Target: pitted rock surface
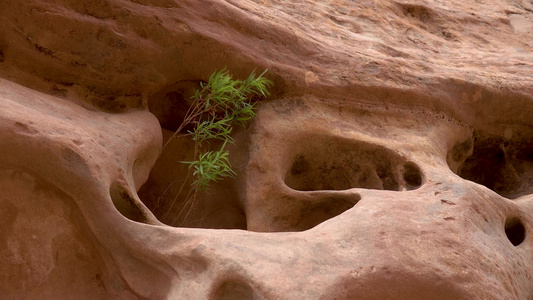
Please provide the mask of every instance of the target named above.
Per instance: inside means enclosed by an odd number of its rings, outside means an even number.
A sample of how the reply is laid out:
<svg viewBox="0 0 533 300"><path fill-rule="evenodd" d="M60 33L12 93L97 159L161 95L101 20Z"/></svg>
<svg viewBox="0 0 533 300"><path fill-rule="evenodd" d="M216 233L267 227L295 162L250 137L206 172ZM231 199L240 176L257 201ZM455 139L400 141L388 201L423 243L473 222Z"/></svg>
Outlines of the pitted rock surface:
<svg viewBox="0 0 533 300"><path fill-rule="evenodd" d="M467 1L290 1L286 0L178 1L171 0L25 1L0 1L0 190L0 291L4 299L533 299L533 3L525 0ZM215 71L225 67L239 79L264 68L275 84L271 97L259 103L256 119L234 133L235 143L230 146L231 163L238 176L214 184L192 203L185 200L191 178L185 174L195 146L187 136L171 137L183 118L195 89Z"/></svg>

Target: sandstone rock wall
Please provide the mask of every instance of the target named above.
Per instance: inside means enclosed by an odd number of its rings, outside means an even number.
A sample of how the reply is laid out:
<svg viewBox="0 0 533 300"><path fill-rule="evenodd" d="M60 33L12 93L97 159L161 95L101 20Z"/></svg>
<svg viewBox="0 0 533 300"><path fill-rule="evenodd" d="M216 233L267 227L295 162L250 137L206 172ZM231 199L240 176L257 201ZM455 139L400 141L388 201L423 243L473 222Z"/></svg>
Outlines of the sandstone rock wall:
<svg viewBox="0 0 533 300"><path fill-rule="evenodd" d="M531 299L533 295L533 50L533 2L525 0L467 1L330 1L244 0L218 1L168 0L26 1L0 0L0 190L0 294L7 299ZM188 180L182 161L191 158L193 146L186 137L174 138L162 152L162 148L182 119L194 89L213 72L226 67L240 79L254 70L269 69L267 76L275 82L271 97L259 104L257 119L235 133L230 158L238 177L215 184L194 203L185 203L179 187Z"/></svg>

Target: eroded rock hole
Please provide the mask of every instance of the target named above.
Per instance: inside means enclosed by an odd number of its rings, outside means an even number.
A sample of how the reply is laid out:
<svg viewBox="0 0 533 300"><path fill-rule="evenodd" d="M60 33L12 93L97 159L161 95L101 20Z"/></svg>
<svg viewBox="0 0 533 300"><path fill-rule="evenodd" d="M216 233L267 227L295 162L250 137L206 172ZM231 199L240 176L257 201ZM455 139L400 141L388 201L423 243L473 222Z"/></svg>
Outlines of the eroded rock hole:
<svg viewBox="0 0 533 300"><path fill-rule="evenodd" d="M119 183L114 183L110 189L110 195L113 203L116 209L125 217L131 220L138 222L146 223L150 223L149 218L146 213L148 213L141 203L137 202L128 190Z"/></svg>
<svg viewBox="0 0 533 300"><path fill-rule="evenodd" d="M221 300L233 300L237 299L248 300L258 299L257 295L249 285L240 281L230 280L220 285L215 291L214 295L214 299Z"/></svg>
<svg viewBox="0 0 533 300"><path fill-rule="evenodd" d="M514 246L517 246L521 244L525 239L526 235L526 231L524 226L520 219L515 217L516 218L511 218L506 221L505 226L505 232L508 239Z"/></svg>
<svg viewBox="0 0 533 300"><path fill-rule="evenodd" d="M193 101L191 98L194 94L194 91L200 89L200 80L182 80L151 96L148 103L148 107L151 113L154 114L159 121L162 128L173 132L176 131L183 121L187 112ZM186 130L190 130L192 128L186 128Z"/></svg>
<svg viewBox="0 0 533 300"><path fill-rule="evenodd" d="M408 162L391 150L380 146L362 142L356 142L324 137L312 138L312 144L304 143L305 147L297 152L285 175L285 184L294 190L305 191L330 190L345 190L353 188L360 188L398 191L406 189L410 190L420 187L423 182L423 177L419 168L413 162Z"/></svg>
<svg viewBox="0 0 533 300"><path fill-rule="evenodd" d="M146 183L139 189L138 193L143 202L159 221L171 226L181 227L235 229L247 229L246 216L233 185L228 183L232 178L211 184L209 189L193 196L192 185L193 177L188 174L188 165L181 162L193 160L194 146L189 140L175 138L161 155L154 166Z"/></svg>
<svg viewBox="0 0 533 300"><path fill-rule="evenodd" d="M463 178L477 183L483 185L501 195L508 198L514 198L533 193L533 140L530 138L518 137L514 139L507 139L504 137L492 135L480 132L474 132L473 142L468 141L456 144L447 156L452 157L453 161L448 161L450 168ZM455 163L459 163L457 167L452 166Z"/></svg>
<svg viewBox="0 0 533 300"><path fill-rule="evenodd" d="M418 167L414 163L410 162L409 162L404 165L404 169L403 178L406 184L406 188L409 190L415 189L421 186L423 181L422 174Z"/></svg>
<svg viewBox="0 0 533 300"><path fill-rule="evenodd" d="M193 103L193 97L196 90L200 89L200 80L183 80L176 83L150 97L148 105L149 109L158 119L162 128L164 149L155 164L146 183L139 189L138 194L140 199L159 221L171 226L182 227L211 228L240 229L246 229L246 217L233 187L224 181L211 184L209 191L193 194L192 185L194 178L190 175L188 165L181 162L194 160L195 144L191 137L183 134L174 135L175 131L179 128L187 112ZM194 129L194 125L190 124L181 130L181 134ZM216 149L217 145L214 141L211 145Z"/></svg>

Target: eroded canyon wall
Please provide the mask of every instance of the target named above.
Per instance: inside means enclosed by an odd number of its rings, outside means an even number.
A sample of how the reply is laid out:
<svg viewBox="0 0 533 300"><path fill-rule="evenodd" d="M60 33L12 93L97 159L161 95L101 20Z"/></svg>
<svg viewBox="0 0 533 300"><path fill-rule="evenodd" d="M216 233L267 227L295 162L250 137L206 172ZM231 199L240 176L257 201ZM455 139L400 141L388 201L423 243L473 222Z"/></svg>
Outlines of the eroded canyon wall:
<svg viewBox="0 0 533 300"><path fill-rule="evenodd" d="M0 294L7 299L490 299L532 299L533 288L533 2L525 0L469 1L292 1L246 0L224 1L120 0L76 1L0 1L0 190ZM212 73L225 67L238 79L268 68L266 76L275 82L271 96L258 104L258 116L244 128L235 131L230 160L238 175L213 185L193 203L184 203L180 189L188 168L179 162L189 159L194 148L188 137L175 138L162 150L188 108L190 95Z"/></svg>

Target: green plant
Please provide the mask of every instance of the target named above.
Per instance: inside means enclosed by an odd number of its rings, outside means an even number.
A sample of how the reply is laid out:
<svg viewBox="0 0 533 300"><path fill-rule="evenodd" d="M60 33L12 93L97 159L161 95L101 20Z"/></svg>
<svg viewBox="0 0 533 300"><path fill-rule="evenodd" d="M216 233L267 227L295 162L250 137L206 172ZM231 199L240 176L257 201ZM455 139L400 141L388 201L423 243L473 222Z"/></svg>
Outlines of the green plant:
<svg viewBox="0 0 533 300"><path fill-rule="evenodd" d="M189 109L182 123L176 131L174 136L190 124L194 125L194 130L188 132L196 143L195 150L195 160L186 162L193 171L194 180L193 187L195 191L207 189L210 183L235 174L231 167L229 159L229 153L226 149L226 145L233 142L231 135L234 124L244 126L246 122L255 116L254 108L256 101L269 95L268 89L273 85L272 81L264 77L266 70L258 76L253 71L246 80L233 80L229 71L224 68L213 73L207 82L200 85L200 89L196 91L193 97L193 103ZM210 150L212 141L222 142L222 146L216 150Z"/></svg>
<svg viewBox="0 0 533 300"><path fill-rule="evenodd" d="M231 168L229 160L229 152L225 150L225 143L219 150L206 152L200 155L196 161L184 162L194 169L193 176L197 177L193 183L194 187L200 190L205 190L211 181L216 181L224 177L236 175L235 173Z"/></svg>

